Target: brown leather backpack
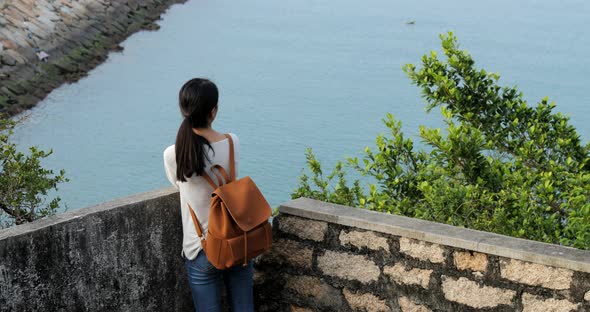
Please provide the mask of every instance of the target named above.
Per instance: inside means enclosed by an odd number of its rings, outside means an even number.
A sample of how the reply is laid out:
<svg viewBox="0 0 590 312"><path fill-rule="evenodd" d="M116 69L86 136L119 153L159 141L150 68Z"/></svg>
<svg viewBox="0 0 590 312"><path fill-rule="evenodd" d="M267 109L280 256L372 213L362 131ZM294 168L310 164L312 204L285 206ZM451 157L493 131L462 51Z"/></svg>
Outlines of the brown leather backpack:
<svg viewBox="0 0 590 312"><path fill-rule="evenodd" d="M226 269L240 263L247 265L248 260L254 258L270 248L272 239L271 225L268 221L271 215L271 208L266 200L252 179L248 176L235 180L234 148L232 139L229 134L225 134L229 142L229 157L230 175L218 164L212 167L211 172L216 176L219 186L215 184L209 175L204 172L203 176L214 189L210 205L207 236L204 236L201 227L193 210L189 204L189 210L194 223L204 251L210 263L219 269ZM216 168L219 174L212 170ZM222 183L222 176L225 183Z"/></svg>

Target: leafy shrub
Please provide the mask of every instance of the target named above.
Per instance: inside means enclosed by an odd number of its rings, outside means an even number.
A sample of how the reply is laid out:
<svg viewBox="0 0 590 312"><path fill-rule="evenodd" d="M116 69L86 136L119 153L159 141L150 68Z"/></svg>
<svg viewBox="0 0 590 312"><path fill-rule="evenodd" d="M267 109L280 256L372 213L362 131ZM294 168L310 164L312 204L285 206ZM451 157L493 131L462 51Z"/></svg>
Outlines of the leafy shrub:
<svg viewBox="0 0 590 312"><path fill-rule="evenodd" d="M52 150L46 152L33 147L29 148L30 152L29 156L17 151L15 144L10 141L10 137L13 133L13 129L16 124L13 120L0 117L0 228L32 221L48 215L54 214L59 205L60 198L56 197L45 205L45 197L50 189L57 189L57 184L69 180L64 177L65 171L61 169L59 175L54 176L52 170L44 169L40 164L41 159L45 158L52 154Z"/></svg>
<svg viewBox="0 0 590 312"><path fill-rule="evenodd" d="M498 85L499 75L475 68L473 59L466 51L460 50L455 36L451 32L441 36L442 48L445 58L441 60L435 52L423 56L421 69L409 63L403 67L411 81L421 89L429 111L438 107L446 125L446 131L421 126L419 135L427 149L416 149L412 140L403 136L401 123L389 113L383 121L389 130L389 135L377 135L375 151L367 147L363 159L347 158L346 163L338 162L331 174L324 177L320 163L310 149L306 150L307 162L311 176L304 172L299 178L299 185L292 194L292 199L303 196L330 202L407 216L523 238L590 249L590 144L583 145L579 136L567 117L553 111L555 104L544 97L535 107L530 107L516 87L502 87ZM347 182L345 167L355 170L374 182L365 190L356 179L350 187Z"/></svg>

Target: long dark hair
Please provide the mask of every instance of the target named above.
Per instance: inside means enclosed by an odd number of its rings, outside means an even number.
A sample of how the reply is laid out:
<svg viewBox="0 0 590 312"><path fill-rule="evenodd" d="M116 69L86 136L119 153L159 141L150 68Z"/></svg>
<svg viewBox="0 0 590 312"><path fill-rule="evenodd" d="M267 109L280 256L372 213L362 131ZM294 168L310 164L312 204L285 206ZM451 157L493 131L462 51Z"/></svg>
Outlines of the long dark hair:
<svg viewBox="0 0 590 312"><path fill-rule="evenodd" d="M184 119L179 128L175 144L177 171L176 174L179 181L186 182L186 177L191 177L193 174L202 175L206 164L205 160L209 161L209 159L206 148L212 149L210 142L204 137L195 133L191 128L204 128L209 126L209 117L213 109L217 107L218 99L218 90L215 84L207 79L199 78L195 78L186 82L179 91L179 104L181 113Z"/></svg>

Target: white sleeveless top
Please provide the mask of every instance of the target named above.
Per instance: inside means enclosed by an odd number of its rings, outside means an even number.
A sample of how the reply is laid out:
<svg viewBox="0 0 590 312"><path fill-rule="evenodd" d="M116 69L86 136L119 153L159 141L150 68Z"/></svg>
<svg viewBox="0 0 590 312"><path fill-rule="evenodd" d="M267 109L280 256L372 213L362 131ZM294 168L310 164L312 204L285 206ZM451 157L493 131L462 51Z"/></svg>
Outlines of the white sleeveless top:
<svg viewBox="0 0 590 312"><path fill-rule="evenodd" d="M213 189L202 176L193 175L184 182L178 181L176 177L176 167L175 145L171 145L165 149L163 154L165 171L168 179L179 191L180 195L181 212L181 216L183 228L183 252L185 257L192 260L197 257L198 253L202 250L201 243L190 215L189 209L187 203L193 208L201 226L203 233L207 233L209 209L210 202ZM214 151L208 150L209 160L204 170L216 181L210 170L213 164L220 164L229 174L229 140L227 138L210 144ZM236 178L238 177L239 142L238 138L235 134L230 133L233 140Z"/></svg>

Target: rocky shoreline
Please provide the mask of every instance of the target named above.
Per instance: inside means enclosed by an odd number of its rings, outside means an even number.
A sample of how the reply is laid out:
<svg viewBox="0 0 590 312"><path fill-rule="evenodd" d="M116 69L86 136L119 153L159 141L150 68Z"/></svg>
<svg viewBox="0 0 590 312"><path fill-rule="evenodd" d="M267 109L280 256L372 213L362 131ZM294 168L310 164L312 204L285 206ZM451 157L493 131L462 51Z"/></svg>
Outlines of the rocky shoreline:
<svg viewBox="0 0 590 312"><path fill-rule="evenodd" d="M185 2L187 0L0 0L0 112L12 116L33 107L53 90L62 84L74 82L85 76L88 72L107 59L108 52L123 49L118 45L130 35L141 30L156 30L160 27L155 23L163 12L173 4ZM40 58L40 52L48 53L49 57L44 62Z"/></svg>

